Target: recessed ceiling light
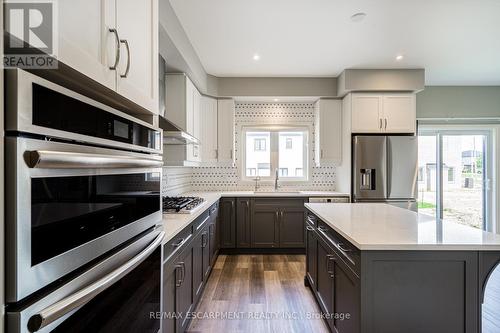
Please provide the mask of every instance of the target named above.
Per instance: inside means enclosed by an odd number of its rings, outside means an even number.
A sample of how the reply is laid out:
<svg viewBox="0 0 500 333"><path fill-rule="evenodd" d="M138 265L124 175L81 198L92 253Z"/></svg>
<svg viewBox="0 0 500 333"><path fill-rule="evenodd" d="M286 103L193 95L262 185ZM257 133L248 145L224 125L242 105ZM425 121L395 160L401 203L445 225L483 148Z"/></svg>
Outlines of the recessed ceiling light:
<svg viewBox="0 0 500 333"><path fill-rule="evenodd" d="M396 58L397 61L399 61L403 60L404 56L402 55L397 55Z"/></svg>
<svg viewBox="0 0 500 333"><path fill-rule="evenodd" d="M367 15L366 13L360 12L352 15L350 19L351 19L352 22L361 22Z"/></svg>
<svg viewBox="0 0 500 333"><path fill-rule="evenodd" d="M253 60L257 61L260 60L260 55L258 54L254 54L253 56Z"/></svg>

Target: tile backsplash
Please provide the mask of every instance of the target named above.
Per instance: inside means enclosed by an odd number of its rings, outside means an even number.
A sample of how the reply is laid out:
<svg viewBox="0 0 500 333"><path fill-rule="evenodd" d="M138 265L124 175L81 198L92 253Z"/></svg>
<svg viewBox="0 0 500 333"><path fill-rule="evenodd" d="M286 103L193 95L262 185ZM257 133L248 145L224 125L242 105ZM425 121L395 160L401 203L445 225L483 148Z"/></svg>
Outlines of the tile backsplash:
<svg viewBox="0 0 500 333"><path fill-rule="evenodd" d="M197 191L225 191L254 190L254 184L240 181L238 174L238 152L240 148L240 137L241 127L247 125L271 125L271 124L308 126L314 131L314 103L270 103L248 102L239 102L236 104L235 117L235 154L237 158L235 166L229 164L223 165L219 163L200 167L186 168L164 168L164 179L162 191L164 195L175 195L192 190ZM320 167L311 166L311 175L309 181L297 183L292 185L282 183L282 190L312 190L335 191L335 165L324 165ZM310 156L314 157L314 133L311 133ZM260 185L260 190L272 189L273 185L268 183Z"/></svg>

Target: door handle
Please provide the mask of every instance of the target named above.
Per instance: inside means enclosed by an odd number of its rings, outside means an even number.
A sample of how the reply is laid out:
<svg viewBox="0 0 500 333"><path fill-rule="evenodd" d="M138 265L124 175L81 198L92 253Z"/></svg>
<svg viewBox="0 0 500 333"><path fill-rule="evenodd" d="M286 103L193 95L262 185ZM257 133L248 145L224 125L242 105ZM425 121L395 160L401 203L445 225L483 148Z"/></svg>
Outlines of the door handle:
<svg viewBox="0 0 500 333"><path fill-rule="evenodd" d="M306 230L310 231L314 231L314 228L310 226L306 226Z"/></svg>
<svg viewBox="0 0 500 333"><path fill-rule="evenodd" d="M156 250L161 243L166 232L161 231L152 243L129 261L93 283L82 289L45 308L29 318L28 325L30 332L35 332L41 329L75 309L90 302L92 299L110 287L125 276L139 265Z"/></svg>
<svg viewBox="0 0 500 333"><path fill-rule="evenodd" d="M120 77L124 78L128 78L127 77L129 73L131 62L131 58L130 49L129 45L128 40L124 39L119 42L125 44L125 46L127 50L127 64L126 68L125 73L120 75Z"/></svg>
<svg viewBox="0 0 500 333"><path fill-rule="evenodd" d="M385 129L387 129L388 120L389 119L385 118Z"/></svg>
<svg viewBox="0 0 500 333"><path fill-rule="evenodd" d="M181 279L180 284L181 286L184 282L185 278L185 262L181 262L179 263L181 266Z"/></svg>
<svg viewBox="0 0 500 333"><path fill-rule="evenodd" d="M382 129L382 118L379 118L379 129Z"/></svg>
<svg viewBox="0 0 500 333"><path fill-rule="evenodd" d="M120 60L120 45L121 47L120 39L118 34L117 29L111 28L110 27L109 32L113 33L115 38L116 44L115 61L114 65L109 67L110 70L116 70L117 67Z"/></svg>
<svg viewBox="0 0 500 333"><path fill-rule="evenodd" d="M334 256L330 254L329 253L326 257L327 263L327 273L329 274L330 278L334 278L335 277L334 273L334 269L330 269L330 264L331 262L335 262L336 260Z"/></svg>

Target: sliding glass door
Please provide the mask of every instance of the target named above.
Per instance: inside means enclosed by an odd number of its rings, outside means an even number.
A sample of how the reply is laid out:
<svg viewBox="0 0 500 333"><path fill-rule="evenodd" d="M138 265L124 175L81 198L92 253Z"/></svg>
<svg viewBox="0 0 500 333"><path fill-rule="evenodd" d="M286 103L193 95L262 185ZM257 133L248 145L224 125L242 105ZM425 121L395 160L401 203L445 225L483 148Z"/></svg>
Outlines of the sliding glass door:
<svg viewBox="0 0 500 333"><path fill-rule="evenodd" d="M474 126L468 127L453 128L423 127L419 130L419 165L418 181L419 191L418 202L419 212L431 215L437 218L462 224L490 231L491 219L491 191L489 185L491 177L491 132Z"/></svg>

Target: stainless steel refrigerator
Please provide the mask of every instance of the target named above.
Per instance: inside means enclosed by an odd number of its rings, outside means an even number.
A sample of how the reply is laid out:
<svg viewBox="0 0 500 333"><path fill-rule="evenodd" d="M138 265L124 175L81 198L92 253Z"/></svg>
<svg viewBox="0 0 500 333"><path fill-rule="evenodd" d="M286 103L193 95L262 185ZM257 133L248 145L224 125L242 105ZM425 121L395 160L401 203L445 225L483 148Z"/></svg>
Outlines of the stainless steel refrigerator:
<svg viewBox="0 0 500 333"><path fill-rule="evenodd" d="M353 136L353 146L352 197L354 202L385 202L396 206L417 211L417 178L418 168L417 164L418 152L417 136L389 136L377 135L375 136Z"/></svg>

